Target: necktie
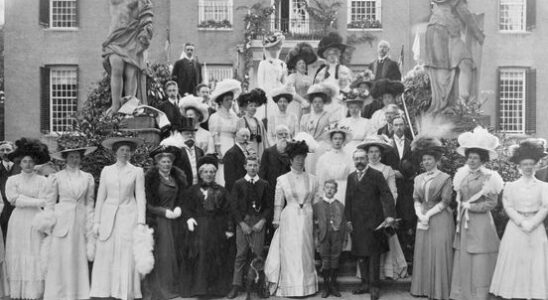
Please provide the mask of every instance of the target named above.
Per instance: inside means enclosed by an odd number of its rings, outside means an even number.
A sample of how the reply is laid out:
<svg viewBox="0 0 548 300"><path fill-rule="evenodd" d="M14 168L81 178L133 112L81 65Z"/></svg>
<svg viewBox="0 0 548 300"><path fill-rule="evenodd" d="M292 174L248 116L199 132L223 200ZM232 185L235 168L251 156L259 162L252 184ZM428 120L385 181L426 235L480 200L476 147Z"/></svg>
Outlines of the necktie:
<svg viewBox="0 0 548 300"><path fill-rule="evenodd" d="M254 183L254 179L251 179L250 182L253 186Z"/></svg>
<svg viewBox="0 0 548 300"><path fill-rule="evenodd" d="M361 182L362 176L363 178L364 171L358 171L358 178Z"/></svg>

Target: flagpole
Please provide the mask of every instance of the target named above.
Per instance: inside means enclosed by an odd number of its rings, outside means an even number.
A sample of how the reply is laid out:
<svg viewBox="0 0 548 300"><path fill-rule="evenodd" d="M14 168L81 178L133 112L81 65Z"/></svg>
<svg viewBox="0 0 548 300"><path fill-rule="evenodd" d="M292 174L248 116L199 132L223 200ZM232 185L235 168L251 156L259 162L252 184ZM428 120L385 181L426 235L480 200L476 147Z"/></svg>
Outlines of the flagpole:
<svg viewBox="0 0 548 300"><path fill-rule="evenodd" d="M405 115L406 115L407 122L409 126L412 136L413 139L415 139L415 135L412 124L411 125L411 120L409 116L409 114L406 103L405 98L405 92L408 90L405 90L402 94L402 101Z"/></svg>

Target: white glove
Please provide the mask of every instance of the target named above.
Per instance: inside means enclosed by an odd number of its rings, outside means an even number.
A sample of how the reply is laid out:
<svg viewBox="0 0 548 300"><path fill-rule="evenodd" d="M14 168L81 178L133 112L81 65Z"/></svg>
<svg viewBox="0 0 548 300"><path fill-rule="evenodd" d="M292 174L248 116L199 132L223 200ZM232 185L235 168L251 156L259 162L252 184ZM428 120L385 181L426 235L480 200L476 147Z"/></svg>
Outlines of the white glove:
<svg viewBox="0 0 548 300"><path fill-rule="evenodd" d="M96 237L99 235L99 227L100 227L99 223L96 223L93 225L92 232Z"/></svg>
<svg viewBox="0 0 548 300"><path fill-rule="evenodd" d="M193 218L189 218L187 221L188 230L192 232L194 231L195 227L196 226L198 225L195 219Z"/></svg>
<svg viewBox="0 0 548 300"><path fill-rule="evenodd" d="M529 233L534 230L535 225L534 223L528 220L523 220L520 225L523 230L527 233Z"/></svg>
<svg viewBox="0 0 548 300"><path fill-rule="evenodd" d="M228 239L234 236L234 233L232 232L227 232L229 231L225 232L225 235L227 239Z"/></svg>
<svg viewBox="0 0 548 300"><path fill-rule="evenodd" d="M182 211L180 207L176 207L173 211L174 215L174 218L178 218L182 215Z"/></svg>
<svg viewBox="0 0 548 300"><path fill-rule="evenodd" d="M169 219L173 219L175 218L175 214L172 210L168 209L166 209L165 213L165 217Z"/></svg>

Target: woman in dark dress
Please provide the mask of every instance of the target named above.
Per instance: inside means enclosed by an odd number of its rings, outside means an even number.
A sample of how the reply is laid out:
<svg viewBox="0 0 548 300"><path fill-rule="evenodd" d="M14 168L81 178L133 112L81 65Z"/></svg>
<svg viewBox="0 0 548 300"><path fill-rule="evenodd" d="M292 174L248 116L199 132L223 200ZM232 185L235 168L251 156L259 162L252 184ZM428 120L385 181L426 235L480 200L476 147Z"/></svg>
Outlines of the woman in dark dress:
<svg viewBox="0 0 548 300"><path fill-rule="evenodd" d="M183 262L180 275L181 281L180 292L182 297L209 296L225 296L229 291L232 266L228 256L229 246L227 239L234 235L233 223L229 216L230 210L230 203L227 191L215 182L217 167L217 157L207 155L198 160L199 183L190 187L185 193L183 199L183 219L188 230L184 247Z"/></svg>
<svg viewBox="0 0 548 300"><path fill-rule="evenodd" d="M176 252L177 246L175 241L176 233L176 221L182 214L181 204L182 194L187 185L186 177L183 171L172 165L180 150L172 146L160 146L149 153L155 162L155 166L148 171L145 176L145 189L147 201L147 222L154 230L155 245L154 250L155 265L153 271L146 277L143 289L144 299L159 300L175 299L178 295L176 279L179 274Z"/></svg>

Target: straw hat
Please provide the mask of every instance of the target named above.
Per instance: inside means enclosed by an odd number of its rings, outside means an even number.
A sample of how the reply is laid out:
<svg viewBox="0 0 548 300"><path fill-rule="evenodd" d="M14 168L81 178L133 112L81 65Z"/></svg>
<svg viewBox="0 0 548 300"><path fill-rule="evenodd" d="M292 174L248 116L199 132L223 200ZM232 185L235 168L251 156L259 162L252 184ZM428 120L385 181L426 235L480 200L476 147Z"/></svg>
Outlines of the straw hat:
<svg viewBox="0 0 548 300"><path fill-rule="evenodd" d="M490 159L495 159L499 156L495 150L499 145L499 139L495 136L489 133L484 127L478 126L471 132L467 132L463 133L458 136L458 140L459 146L456 151L460 155L464 156L467 149L475 148L484 150L488 152Z"/></svg>
<svg viewBox="0 0 548 300"><path fill-rule="evenodd" d="M180 100L179 104L179 108L185 111L190 108L197 110L201 115L201 119L197 122L202 123L207 122L209 118L209 112L208 108L206 104L202 103L202 99L203 98L192 95L187 95Z"/></svg>
<svg viewBox="0 0 548 300"><path fill-rule="evenodd" d="M393 149L392 145L389 138L387 136L383 135L368 135L359 145L358 143L357 148L364 149L362 150L368 151L369 147L374 146L378 146L382 151L391 150Z"/></svg>
<svg viewBox="0 0 548 300"><path fill-rule="evenodd" d="M322 134L321 138L329 141L333 133L343 133L345 138L344 143L345 144L346 144L352 140L352 133L350 128L345 126L340 126L338 122L334 122L336 123L332 123L325 128Z"/></svg>
<svg viewBox="0 0 548 300"><path fill-rule="evenodd" d="M271 96L274 102L276 103L278 102L280 98L284 97L285 98L290 102L293 100L293 91L291 90L286 86L281 86L283 87L276 88L271 91Z"/></svg>
<svg viewBox="0 0 548 300"><path fill-rule="evenodd" d="M279 32L275 32L271 35L267 36L264 37L263 42L263 47L266 49L271 48L280 44L285 40L285 35L284 37L283 33L278 31Z"/></svg>
<svg viewBox="0 0 548 300"><path fill-rule="evenodd" d="M242 90L240 81L233 79L225 79L217 83L217 84L210 97L211 101L213 101L217 103L218 103L223 99L218 100L217 98L222 95L226 93L231 92L235 95L232 98L237 99Z"/></svg>
<svg viewBox="0 0 548 300"><path fill-rule="evenodd" d="M112 150L113 145L120 142L133 144L135 149L144 143L144 140L134 137L112 137L105 139L101 144L105 149L109 149Z"/></svg>
<svg viewBox="0 0 548 300"><path fill-rule="evenodd" d="M351 83L350 88L354 89L359 87L362 84L366 84L369 88L370 90L373 86L373 82L375 79L375 77L372 71L368 69L366 69L366 70L362 72L357 74L356 79Z"/></svg>
<svg viewBox="0 0 548 300"><path fill-rule="evenodd" d="M64 161L65 159L63 156L63 154L71 152L78 152L82 153L82 156L86 156L92 153L97 150L97 146L88 146L88 147L68 148L65 149L51 154L51 157L54 159Z"/></svg>
<svg viewBox="0 0 548 300"><path fill-rule="evenodd" d="M338 93L338 88L333 82L327 81L323 81L323 82L316 84L312 85L308 90L306 95L310 102L311 102L313 97L317 95L320 95L324 100L324 104L328 104L332 102L332 98L336 96Z"/></svg>

